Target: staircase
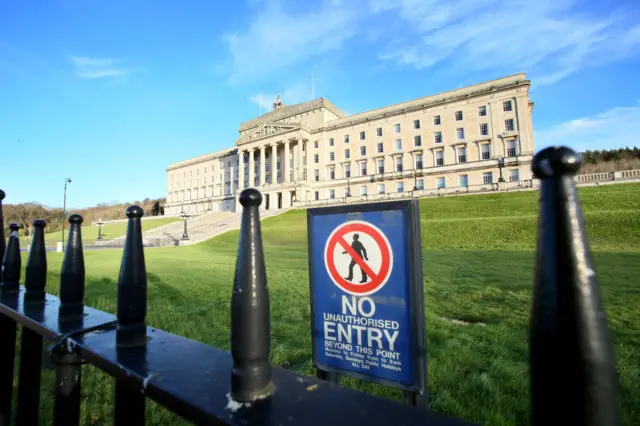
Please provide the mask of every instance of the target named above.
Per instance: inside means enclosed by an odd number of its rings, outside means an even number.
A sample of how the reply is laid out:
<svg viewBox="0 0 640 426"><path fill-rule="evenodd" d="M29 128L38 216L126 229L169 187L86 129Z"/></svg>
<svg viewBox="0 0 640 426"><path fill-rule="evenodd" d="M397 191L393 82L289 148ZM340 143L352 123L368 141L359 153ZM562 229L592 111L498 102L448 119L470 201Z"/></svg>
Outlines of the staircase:
<svg viewBox="0 0 640 426"><path fill-rule="evenodd" d="M161 245L166 246L191 245L199 243L231 230L240 229L241 219L242 213L224 212L203 215L193 220L188 221L187 226L188 240L182 240L184 229L184 224L182 221L174 223L143 233L143 238L162 238ZM264 211L260 211L260 219L276 216L288 210L289 209L280 209L282 210Z"/></svg>

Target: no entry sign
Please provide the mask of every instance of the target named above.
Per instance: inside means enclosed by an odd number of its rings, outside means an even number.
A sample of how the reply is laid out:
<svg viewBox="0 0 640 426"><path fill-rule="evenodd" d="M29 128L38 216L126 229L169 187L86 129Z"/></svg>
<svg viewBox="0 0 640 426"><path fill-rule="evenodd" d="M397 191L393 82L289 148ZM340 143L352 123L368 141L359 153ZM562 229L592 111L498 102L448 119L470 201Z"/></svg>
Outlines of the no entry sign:
<svg viewBox="0 0 640 426"><path fill-rule="evenodd" d="M370 223L362 221L349 221L335 229L327 240L325 248L325 264L331 278L339 288L352 295L363 296L374 293L386 283L392 270L392 250L386 237L382 231ZM361 279L356 283L352 283L354 267L359 267L361 274ZM348 277L343 277L345 271L348 271Z"/></svg>
<svg viewBox="0 0 640 426"><path fill-rule="evenodd" d="M311 322L314 366L320 371L345 375L397 387L418 395L426 402L426 349L425 344L423 290L418 203L412 200L384 203L343 206L308 210L309 261L312 317Z"/></svg>

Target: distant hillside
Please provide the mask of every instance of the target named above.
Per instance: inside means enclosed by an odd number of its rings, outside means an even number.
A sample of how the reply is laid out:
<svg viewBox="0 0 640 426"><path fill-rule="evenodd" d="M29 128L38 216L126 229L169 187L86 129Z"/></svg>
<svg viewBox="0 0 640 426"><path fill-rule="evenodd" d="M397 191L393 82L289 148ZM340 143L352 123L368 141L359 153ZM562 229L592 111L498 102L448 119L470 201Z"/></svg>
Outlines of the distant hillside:
<svg viewBox="0 0 640 426"><path fill-rule="evenodd" d="M8 204L4 205L4 221L3 225L6 232L9 223L14 222L20 223L25 231L23 235L30 235L32 222L37 219L44 219L47 223L47 233L62 229L63 212L61 208L55 208L51 209L35 202L28 203L14 204ZM139 205L145 210L145 216L153 216L164 215L164 198L151 199L145 198L144 200L131 203L114 203L110 204L102 203L95 206L83 209L68 209L67 216L74 213L82 215L84 219L84 224L90 224L100 220L105 220L126 219L125 211L128 206L135 205Z"/></svg>

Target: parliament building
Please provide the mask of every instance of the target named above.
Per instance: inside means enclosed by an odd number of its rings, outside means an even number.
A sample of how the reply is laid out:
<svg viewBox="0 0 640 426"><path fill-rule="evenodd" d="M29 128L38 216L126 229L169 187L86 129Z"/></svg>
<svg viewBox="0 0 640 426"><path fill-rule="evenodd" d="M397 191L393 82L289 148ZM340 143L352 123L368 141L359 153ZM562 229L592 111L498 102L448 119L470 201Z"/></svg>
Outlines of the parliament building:
<svg viewBox="0 0 640 426"><path fill-rule="evenodd" d="M294 105L287 105L278 97L271 111L241 124L238 129L239 135L233 147L168 165L165 215L178 215L184 211L192 215L215 211L239 211L238 197L243 188L254 187L262 192L264 199L261 209L267 210L335 203L355 197L363 200L374 200L409 193L413 196L440 191L531 179L531 165L534 149L532 122L533 103L529 97L530 82L522 73L349 116L328 100L321 98Z"/></svg>

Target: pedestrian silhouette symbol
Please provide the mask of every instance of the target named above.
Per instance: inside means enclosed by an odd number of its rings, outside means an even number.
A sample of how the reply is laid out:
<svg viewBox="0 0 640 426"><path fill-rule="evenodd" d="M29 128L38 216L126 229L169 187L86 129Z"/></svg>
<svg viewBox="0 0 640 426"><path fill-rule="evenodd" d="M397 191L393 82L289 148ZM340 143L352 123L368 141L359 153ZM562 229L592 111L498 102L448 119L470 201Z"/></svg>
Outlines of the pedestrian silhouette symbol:
<svg viewBox="0 0 640 426"><path fill-rule="evenodd" d="M369 260L367 254L367 252L364 246L359 240L359 234L353 234L353 241L351 247L358 256L363 259L367 261ZM356 260L352 257L349 267L349 272L348 277L344 278L348 281L353 282L353 269L356 264ZM361 279L360 283L367 283L367 275L362 267L359 264L361 272ZM343 254L347 254L347 251L343 251Z"/></svg>

